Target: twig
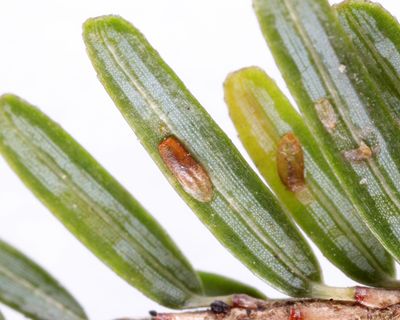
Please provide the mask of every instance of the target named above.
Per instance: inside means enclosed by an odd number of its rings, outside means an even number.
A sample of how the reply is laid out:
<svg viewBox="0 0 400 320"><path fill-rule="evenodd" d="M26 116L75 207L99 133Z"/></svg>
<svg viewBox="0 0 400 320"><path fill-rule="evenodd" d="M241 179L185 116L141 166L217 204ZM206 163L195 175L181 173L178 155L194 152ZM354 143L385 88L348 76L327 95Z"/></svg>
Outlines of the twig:
<svg viewBox="0 0 400 320"><path fill-rule="evenodd" d="M224 313L217 313L211 310L177 313L161 313L154 317L153 320L344 320L400 320L400 305L398 304L385 308L372 308L364 306L356 302L335 301L323 300L313 300L291 301L284 301L266 302L262 308L252 309L236 307L232 307Z"/></svg>
<svg viewBox="0 0 400 320"><path fill-rule="evenodd" d="M305 299L271 300L266 301L252 298L246 295L234 295L225 301L215 301L210 305L210 309L187 312L173 313L157 313L152 311L148 320L400 320L400 291L374 288L360 287L342 289L338 288L330 292L338 294L335 298L340 298L340 292L346 292L346 297L347 301L342 300L324 299ZM130 320L127 318L119 320Z"/></svg>

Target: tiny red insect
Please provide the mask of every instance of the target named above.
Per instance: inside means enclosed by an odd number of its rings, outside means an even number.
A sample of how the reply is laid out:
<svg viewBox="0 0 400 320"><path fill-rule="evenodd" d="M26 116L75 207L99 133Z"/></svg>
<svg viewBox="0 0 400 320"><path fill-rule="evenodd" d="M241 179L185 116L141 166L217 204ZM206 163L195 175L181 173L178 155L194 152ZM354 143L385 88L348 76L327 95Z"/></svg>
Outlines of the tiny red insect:
<svg viewBox="0 0 400 320"><path fill-rule="evenodd" d="M212 200L213 194L213 186L210 177L202 165L196 161L179 140L175 136L170 136L160 143L158 147L160 156L171 172L176 178L185 191L198 201L203 202L208 202Z"/></svg>
<svg viewBox="0 0 400 320"><path fill-rule="evenodd" d="M354 297L356 301L357 302L362 303L365 299L368 293L366 289L367 288L357 287L355 289Z"/></svg>
<svg viewBox="0 0 400 320"><path fill-rule="evenodd" d="M303 317L301 311L294 307L291 307L290 311L289 320L303 320Z"/></svg>

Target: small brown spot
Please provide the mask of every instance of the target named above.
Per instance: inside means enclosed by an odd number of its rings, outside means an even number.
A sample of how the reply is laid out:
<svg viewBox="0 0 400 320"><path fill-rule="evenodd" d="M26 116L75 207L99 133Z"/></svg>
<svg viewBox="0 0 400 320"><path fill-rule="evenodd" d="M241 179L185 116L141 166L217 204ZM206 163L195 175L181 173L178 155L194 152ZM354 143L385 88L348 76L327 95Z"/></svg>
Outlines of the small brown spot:
<svg viewBox="0 0 400 320"><path fill-rule="evenodd" d="M366 145L362 140L358 148L350 150L344 152L343 155L345 159L351 162L359 162L370 159L372 157L373 153L373 152L370 147Z"/></svg>
<svg viewBox="0 0 400 320"><path fill-rule="evenodd" d="M212 200L213 194L213 188L212 183L208 174L201 164L197 162L176 137L171 136L160 143L158 147L160 156L173 175L174 175L185 191L197 200L201 202L208 202Z"/></svg>
<svg viewBox="0 0 400 320"><path fill-rule="evenodd" d="M300 142L294 134L290 132L284 135L281 139L278 146L277 155L277 165L278 173L282 182L290 191L294 192L298 192L305 188L304 161L304 157L302 148Z"/></svg>
<svg viewBox="0 0 400 320"><path fill-rule="evenodd" d="M315 102L315 107L319 118L322 123L327 131L332 133L335 129L337 125L338 119L336 114L329 100L325 98L324 98Z"/></svg>

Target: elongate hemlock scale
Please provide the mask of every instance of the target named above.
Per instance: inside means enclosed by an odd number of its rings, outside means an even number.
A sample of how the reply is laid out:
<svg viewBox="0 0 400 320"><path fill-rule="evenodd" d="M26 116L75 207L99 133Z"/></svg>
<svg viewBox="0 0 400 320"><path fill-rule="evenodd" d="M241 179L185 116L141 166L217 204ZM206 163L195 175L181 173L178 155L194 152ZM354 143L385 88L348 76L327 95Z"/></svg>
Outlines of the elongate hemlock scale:
<svg viewBox="0 0 400 320"><path fill-rule="evenodd" d="M169 137L159 144L159 152L164 162L172 173L177 179L186 192L188 193L200 202L207 202L211 201L213 194L213 188L212 183L205 169L194 159L177 138L173 137Z"/></svg>
<svg viewBox="0 0 400 320"><path fill-rule="evenodd" d="M284 135L281 139L278 146L277 155L277 162L278 172L282 182L290 191L294 192L298 192L305 187L304 164L304 157L300 142L294 134L290 132Z"/></svg>

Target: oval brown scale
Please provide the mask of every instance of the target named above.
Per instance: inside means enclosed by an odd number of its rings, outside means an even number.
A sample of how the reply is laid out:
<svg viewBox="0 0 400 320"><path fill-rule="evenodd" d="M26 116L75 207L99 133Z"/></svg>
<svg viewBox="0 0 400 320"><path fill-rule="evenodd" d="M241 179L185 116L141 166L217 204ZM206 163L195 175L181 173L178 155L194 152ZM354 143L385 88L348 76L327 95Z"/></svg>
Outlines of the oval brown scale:
<svg viewBox="0 0 400 320"><path fill-rule="evenodd" d="M278 146L277 155L277 165L278 173L282 182L290 191L294 192L298 192L305 188L304 161L304 157L302 148L300 142L297 138L293 133L289 132L283 136L279 142Z"/></svg>
<svg viewBox="0 0 400 320"><path fill-rule="evenodd" d="M170 136L160 143L158 147L160 156L166 165L187 193L200 202L208 202L212 200L213 194L213 188L211 180L208 174L202 165L197 162L186 149L180 141L176 137Z"/></svg>

